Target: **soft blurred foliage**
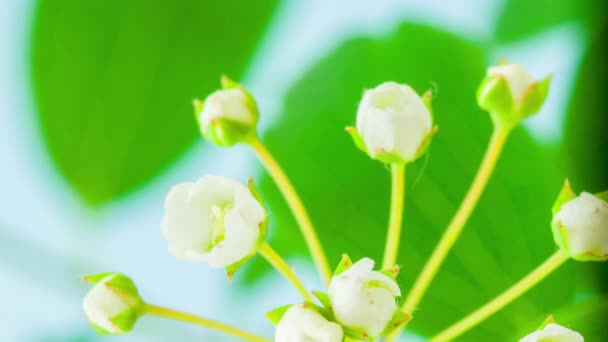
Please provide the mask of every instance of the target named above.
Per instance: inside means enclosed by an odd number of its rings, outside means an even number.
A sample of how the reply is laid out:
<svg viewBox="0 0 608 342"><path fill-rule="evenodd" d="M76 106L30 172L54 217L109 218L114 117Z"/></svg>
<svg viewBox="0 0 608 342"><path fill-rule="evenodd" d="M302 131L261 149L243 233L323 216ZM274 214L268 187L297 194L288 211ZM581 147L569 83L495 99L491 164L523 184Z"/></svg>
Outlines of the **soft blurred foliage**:
<svg viewBox="0 0 608 342"><path fill-rule="evenodd" d="M412 84L418 92L433 89L435 119L440 128L427 156L408 168L404 228L399 261L403 266L400 279L403 292L408 290L462 198L476 170L491 130L489 118L475 104L474 93L496 46L520 42L568 22L581 26L586 49L570 99L563 137L557 146L540 145L522 126L513 133L478 208L417 311L412 330L425 336L434 334L504 290L555 251L549 227L551 204L567 176L576 190L598 191L608 188L608 116L606 112L606 7L603 1L506 0L497 17L493 39L477 42L415 20L405 20L390 32L372 37L350 36L319 57L291 88L283 102L284 111L262 136L282 164L304 199L334 265L345 251L355 260L366 255L380 262L387 223L390 175L386 169L357 150L343 128L354 123L357 104L363 90L389 79ZM269 33L271 20L286 1L145 1L141 0L113 1L39 0L36 7L32 33L31 66L38 121L48 150L58 171L87 205L95 208L148 185L199 138L190 100L215 90L222 72L236 79L251 71L253 56ZM554 312L559 322L582 332L590 342L606 340L608 313L606 264L569 263L523 297L461 338L465 341L515 340L540 324L546 315ZM307 255L298 228L271 179L263 174L261 190L270 207L272 244L285 256ZM235 279L240 286L251 286L268 267L258 258L246 270L248 276ZM73 337L48 337L42 340L84 341L90 338L79 329ZM333 20L331 13L317 20ZM382 1L370 2L370 6L382 6ZM199 151L208 153L210 145Z"/></svg>
<svg viewBox="0 0 608 342"><path fill-rule="evenodd" d="M220 73L226 73L239 78L275 6L275 0L254 1L221 1L209 2L193 0L167 1L129 0L95 1L61 0L57 1L41 1L37 10L33 40L33 59L34 85L42 128L49 150L61 172L88 203L100 204L143 184L163 169L197 138L198 131L192 120L192 98L203 96L218 87Z"/></svg>

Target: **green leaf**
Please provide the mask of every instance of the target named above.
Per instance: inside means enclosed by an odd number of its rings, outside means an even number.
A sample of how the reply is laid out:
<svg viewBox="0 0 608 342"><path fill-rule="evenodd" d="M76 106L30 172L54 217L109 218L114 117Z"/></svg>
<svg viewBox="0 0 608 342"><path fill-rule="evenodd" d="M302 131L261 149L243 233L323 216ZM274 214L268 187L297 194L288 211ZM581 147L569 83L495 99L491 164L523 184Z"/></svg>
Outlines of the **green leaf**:
<svg viewBox="0 0 608 342"><path fill-rule="evenodd" d="M143 184L164 169L200 136L192 118L190 105L194 97L203 98L219 87L218 80L221 74L226 73L238 78L243 72L276 4L276 0L248 1L210 1L190 0L178 1L61 0L38 2L33 33L32 60L33 81L41 129L48 149L58 169L75 190L90 204L97 205L123 194Z"/></svg>
<svg viewBox="0 0 608 342"><path fill-rule="evenodd" d="M553 0L506 0L503 8L498 18L496 30L496 39L500 42L509 42L524 39L528 36L534 34L544 31L560 24L576 22L583 25L585 29L593 29L602 19L606 9L605 1L601 0L561 0L557 2Z"/></svg>
<svg viewBox="0 0 608 342"><path fill-rule="evenodd" d="M404 227L398 264L405 265L399 276L402 292L406 294L459 205L476 172L490 136L492 125L488 114L477 107L475 97L477 87L485 75L487 54L482 48L449 34L423 26L406 24L390 35L376 39L360 38L345 42L302 77L289 93L284 106L286 114L263 138L293 182L308 209L332 264L337 264L342 253L348 253L355 261L365 256L381 262L388 218L390 174L387 169L360 153L342 128L354 120L362 89L370 88L389 80L411 84L418 91L435 84L439 90L433 104L435 119L442 131L434 137L427 160L408 165ZM468 224L422 301L408 329L427 336L437 333L502 292L541 263L555 251L550 228L551 208L555 196L565 177L552 154L537 145L520 126L514 129L488 186ZM572 300L582 265L572 262L565 265L521 298L462 337L463 341L514 339L514 332L532 329L529 322L539 322L551 312ZM272 180L268 176L260 183L273 217L270 228L274 238L273 244L281 255L307 254L302 238L290 212Z"/></svg>

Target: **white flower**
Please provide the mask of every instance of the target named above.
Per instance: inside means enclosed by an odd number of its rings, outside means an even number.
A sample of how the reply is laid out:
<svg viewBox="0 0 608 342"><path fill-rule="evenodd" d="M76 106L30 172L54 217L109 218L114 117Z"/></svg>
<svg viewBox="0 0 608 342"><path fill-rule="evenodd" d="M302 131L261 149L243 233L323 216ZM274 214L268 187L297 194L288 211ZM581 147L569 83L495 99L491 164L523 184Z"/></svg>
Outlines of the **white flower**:
<svg viewBox="0 0 608 342"><path fill-rule="evenodd" d="M305 304L297 304L287 310L277 325L275 333L275 341L278 342L342 342L343 338L343 333L342 328L339 324L329 321L319 313L313 309L305 306Z"/></svg>
<svg viewBox="0 0 608 342"><path fill-rule="evenodd" d="M182 183L173 187L166 197L165 206L166 212L162 225L162 231L169 245L170 252L179 258L195 261L207 261L211 266L220 267L232 265L255 253L266 219L266 212L262 206L247 187L236 181L223 177L207 175L195 182Z"/></svg>
<svg viewBox="0 0 608 342"><path fill-rule="evenodd" d="M559 238L566 249L575 259L584 260L606 260L608 257L608 203L597 197L587 192L583 192L577 197L563 204L555 216L553 222Z"/></svg>
<svg viewBox="0 0 608 342"><path fill-rule="evenodd" d="M391 82L386 82L373 89L366 91L358 109L356 127L358 133L362 139L368 153L373 158L387 154L393 155L405 162L410 161L416 158L432 131L432 118L429 110L421 98L410 86Z"/></svg>
<svg viewBox="0 0 608 342"><path fill-rule="evenodd" d="M545 326L543 330L536 331L526 336L519 341L521 342L584 342L583 336L577 332L566 328L557 324L551 323Z"/></svg>
<svg viewBox="0 0 608 342"><path fill-rule="evenodd" d="M84 298L83 307L86 315L90 323L97 329L104 333L119 334L130 331L135 322L143 310L144 303L139 296L135 287L131 280L122 274L114 273L107 273L103 274L85 277L85 280L89 280L95 284Z"/></svg>
<svg viewBox="0 0 608 342"><path fill-rule="evenodd" d="M506 81L512 96L514 105L516 108L520 108L523 102L527 90L536 82L520 64L507 64L498 66L490 67L487 72L487 77L503 77Z"/></svg>
<svg viewBox="0 0 608 342"><path fill-rule="evenodd" d="M377 271L373 271L374 261L368 258L363 258L338 275L333 277L329 286L328 293L336 320L344 326L362 333L368 337L374 338L380 335L385 329L398 309L395 298L401 295L400 289L393 279Z"/></svg>

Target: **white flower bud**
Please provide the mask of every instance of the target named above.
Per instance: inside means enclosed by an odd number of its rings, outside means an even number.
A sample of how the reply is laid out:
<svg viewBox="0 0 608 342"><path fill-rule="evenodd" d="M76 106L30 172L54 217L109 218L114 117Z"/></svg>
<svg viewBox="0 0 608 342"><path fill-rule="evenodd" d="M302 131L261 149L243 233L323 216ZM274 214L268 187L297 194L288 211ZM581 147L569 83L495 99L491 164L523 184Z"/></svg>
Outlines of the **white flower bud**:
<svg viewBox="0 0 608 342"><path fill-rule="evenodd" d="M275 342L302 342L306 341L325 342L343 342L343 331L341 326L337 323L331 322L313 308L306 305L308 304L297 304L288 309L283 315L276 328L275 337Z"/></svg>
<svg viewBox="0 0 608 342"><path fill-rule="evenodd" d="M513 100L513 102L516 107L520 107L523 102L524 96L529 87L533 85L536 81L530 75L520 64L506 64L505 65L495 66L488 68L487 73L487 77L501 77L505 79Z"/></svg>
<svg viewBox="0 0 608 342"><path fill-rule="evenodd" d="M102 273L102 274L87 276L84 279L95 284L85 297L83 303L83 307L86 315L91 325L101 334L120 334L130 331L137 320L144 310L144 302L140 297L134 284L128 277L118 273Z"/></svg>
<svg viewBox="0 0 608 342"><path fill-rule="evenodd" d="M550 323L545 326L543 330L536 331L526 336L519 341L521 342L584 342L583 336L577 332L564 327L554 323Z"/></svg>
<svg viewBox="0 0 608 342"><path fill-rule="evenodd" d="M486 77L482 82L478 90L477 97L480 107L485 110L489 111L495 124L507 127L512 127L518 124L520 120L539 111L545 100L549 90L550 76L540 81L534 80L524 68L517 64L502 64L504 65L495 66L488 68Z"/></svg>
<svg viewBox="0 0 608 342"><path fill-rule="evenodd" d="M356 130L352 128L348 129L355 139L355 143L373 158L388 163L401 163L413 161L421 155L425 150L433 133L432 118L431 112L423 100L410 86L391 82L386 82L373 89L366 91L360 103L357 114Z"/></svg>
<svg viewBox="0 0 608 342"><path fill-rule="evenodd" d="M215 267L224 267L238 263L252 255L257 251L258 243L264 238L266 223L266 212L256 194L249 188L234 180L223 177L206 175L196 182L182 183L174 186L167 195L165 202L166 213L162 225L163 234L168 243L170 252L178 258L194 261L205 261Z"/></svg>
<svg viewBox="0 0 608 342"><path fill-rule="evenodd" d="M259 116L257 106L252 96L240 85L223 76L222 81L223 89L215 91L206 98L204 102L195 101L195 108L201 131L204 136L209 140L220 146L230 146L240 142L244 142L254 135Z"/></svg>
<svg viewBox="0 0 608 342"><path fill-rule="evenodd" d="M363 258L341 273L333 277L329 286L328 293L336 320L345 327L360 333L362 338L375 338L384 332L398 310L395 297L402 295L396 281L381 272L373 271L374 261L368 258Z"/></svg>
<svg viewBox="0 0 608 342"><path fill-rule="evenodd" d="M594 195L584 192L578 196L562 204L553 219L553 232L557 243L576 260L586 261L591 260L608 260L608 203Z"/></svg>

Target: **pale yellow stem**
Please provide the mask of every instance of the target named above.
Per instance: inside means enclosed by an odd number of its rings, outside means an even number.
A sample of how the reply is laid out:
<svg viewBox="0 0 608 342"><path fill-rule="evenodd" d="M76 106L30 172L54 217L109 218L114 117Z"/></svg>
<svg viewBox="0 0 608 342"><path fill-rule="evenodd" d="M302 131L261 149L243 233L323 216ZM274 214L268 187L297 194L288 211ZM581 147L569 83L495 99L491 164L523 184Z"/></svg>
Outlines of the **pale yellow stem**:
<svg viewBox="0 0 608 342"><path fill-rule="evenodd" d="M305 300L310 301L314 301L303 284L297 276L281 256L265 241L258 250L261 255L295 287Z"/></svg>
<svg viewBox="0 0 608 342"><path fill-rule="evenodd" d="M197 325L223 332L224 333L238 337L245 341L256 342L272 342L270 340L222 323L197 316L187 313L154 305L147 304L145 308L145 313L150 315L180 321Z"/></svg>
<svg viewBox="0 0 608 342"><path fill-rule="evenodd" d="M458 238L472 212L479 200L486 186L510 132L510 128L496 126L493 132L485 154L474 180L469 189L462 203L424 267L421 273L414 284L402 306L403 310L411 314L416 308L435 276L450 250ZM399 328L385 339L385 342L393 342L404 328Z"/></svg>
<svg viewBox="0 0 608 342"><path fill-rule="evenodd" d="M389 222L383 260L382 268L385 269L391 268L395 266L397 259L402 228L402 222L404 202L405 170L405 164L391 164L391 198Z"/></svg>
<svg viewBox="0 0 608 342"><path fill-rule="evenodd" d="M304 206L294 187L278 163L270 152L262 142L257 138L253 138L249 143L264 166L276 183L286 200L295 218L299 225L314 262L323 281L328 285L331 278L332 272L314 227Z"/></svg>
<svg viewBox="0 0 608 342"><path fill-rule="evenodd" d="M446 329L431 339L430 342L437 342L450 341L460 336L512 302L537 284L569 259L568 255L559 250L550 257L542 264L513 286L486 304L469 315Z"/></svg>

